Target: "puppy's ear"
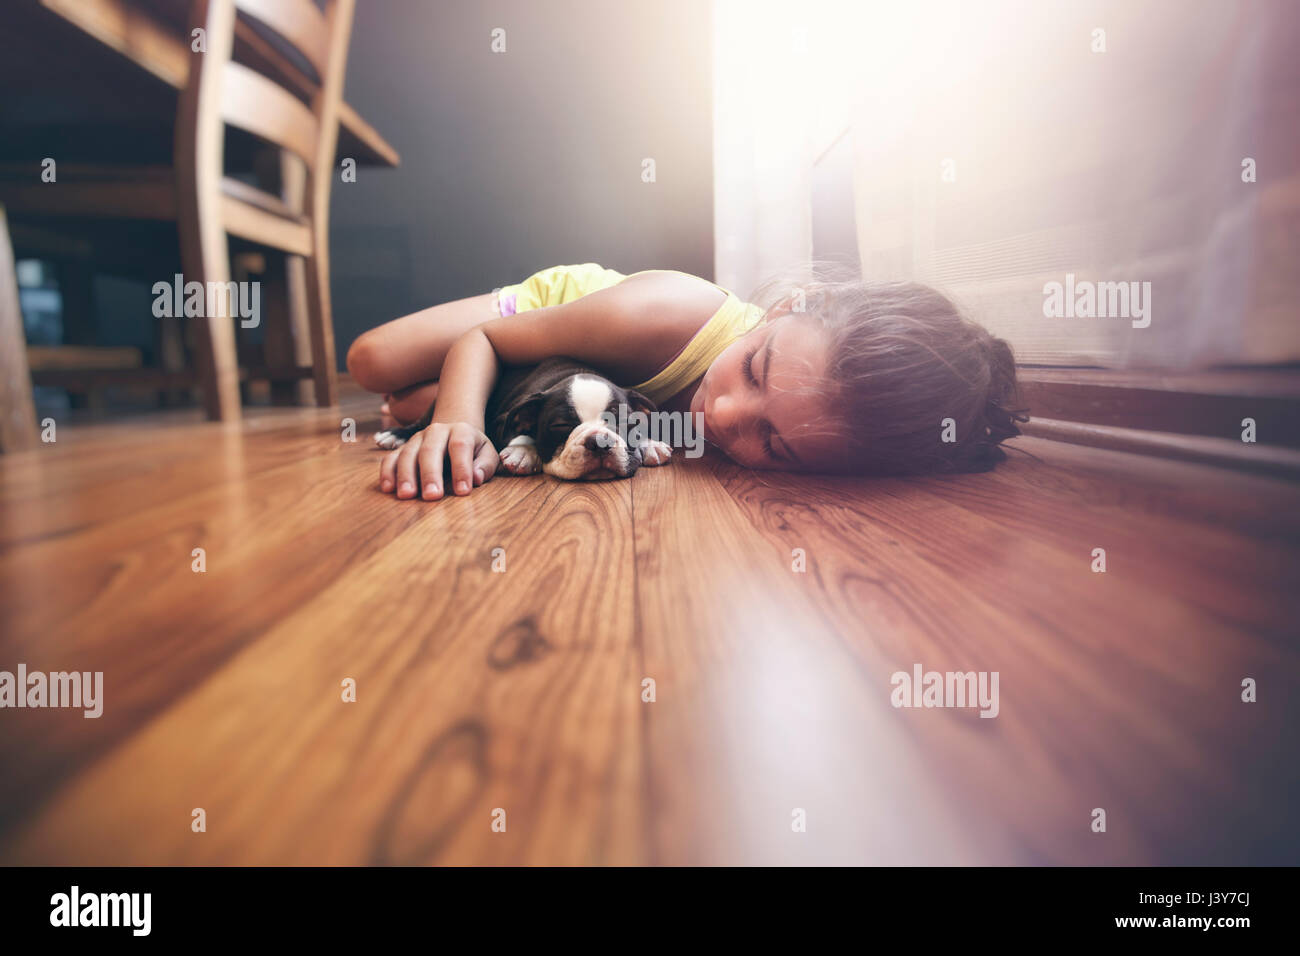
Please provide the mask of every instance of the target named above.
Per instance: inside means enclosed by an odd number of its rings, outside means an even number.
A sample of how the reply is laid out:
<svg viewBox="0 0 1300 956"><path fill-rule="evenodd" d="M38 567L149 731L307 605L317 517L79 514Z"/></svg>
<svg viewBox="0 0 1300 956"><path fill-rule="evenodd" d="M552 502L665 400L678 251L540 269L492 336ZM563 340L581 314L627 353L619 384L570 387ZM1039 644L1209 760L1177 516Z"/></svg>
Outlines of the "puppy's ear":
<svg viewBox="0 0 1300 956"><path fill-rule="evenodd" d="M545 396L543 392L534 392L525 398L507 413L505 420L506 430L511 438L521 435L536 436L537 423Z"/></svg>
<svg viewBox="0 0 1300 956"><path fill-rule="evenodd" d="M640 411L647 414L652 414L658 411L656 404L647 397L634 389L626 389L627 401L630 411Z"/></svg>

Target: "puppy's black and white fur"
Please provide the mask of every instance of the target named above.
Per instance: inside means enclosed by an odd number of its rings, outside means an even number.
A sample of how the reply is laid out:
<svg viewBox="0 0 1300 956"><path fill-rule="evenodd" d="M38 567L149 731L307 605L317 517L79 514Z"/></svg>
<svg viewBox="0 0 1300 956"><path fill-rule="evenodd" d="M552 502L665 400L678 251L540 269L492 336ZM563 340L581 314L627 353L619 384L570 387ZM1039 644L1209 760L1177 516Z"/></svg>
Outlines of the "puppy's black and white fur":
<svg viewBox="0 0 1300 956"><path fill-rule="evenodd" d="M487 434L499 451L502 470L515 476L543 472L565 480L593 480L630 477L643 465L652 466L668 463L672 449L664 442L632 438L631 443L609 426L638 411L648 414L658 411L651 400L632 389L623 389L587 366L563 356L546 360L536 367L506 370L493 392L487 407ZM376 433L375 442L385 449L396 448L431 422L433 406L419 423ZM619 405L627 405L625 416L620 419Z"/></svg>

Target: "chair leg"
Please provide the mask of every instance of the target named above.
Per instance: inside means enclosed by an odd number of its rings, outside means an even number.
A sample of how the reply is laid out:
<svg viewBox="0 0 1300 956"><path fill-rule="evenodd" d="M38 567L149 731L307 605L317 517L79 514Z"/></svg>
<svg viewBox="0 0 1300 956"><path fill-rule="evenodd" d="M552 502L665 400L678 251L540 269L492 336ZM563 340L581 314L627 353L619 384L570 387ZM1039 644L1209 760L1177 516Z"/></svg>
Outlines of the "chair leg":
<svg viewBox="0 0 1300 956"><path fill-rule="evenodd" d="M200 282L205 290L230 282L230 265L227 237L221 218L221 174L225 126L220 111L221 77L232 54L234 4L196 0L191 7L191 25L207 29L208 49L201 57L190 57L190 75L179 97L174 140L177 218L185 283ZM196 358L208 418L236 422L241 416L239 381L234 321L232 314L213 316L206 307L202 318L194 318Z"/></svg>
<svg viewBox="0 0 1300 956"><path fill-rule="evenodd" d="M266 316L264 332L266 363L271 368L299 368L311 365L311 336L306 293L303 257L286 254L271 258L263 282L263 310ZM305 405L310 403L311 383L300 379L271 381L271 396L273 404Z"/></svg>
<svg viewBox="0 0 1300 956"><path fill-rule="evenodd" d="M38 432L32 396L32 384L26 358L26 344L19 301L12 246L3 206L0 206L0 452L28 450L38 446Z"/></svg>
<svg viewBox="0 0 1300 956"><path fill-rule="evenodd" d="M310 193L316 214L312 256L307 258L291 255L284 256L285 302L293 340L291 345L294 364L311 364L317 406L331 406L337 403L337 378L329 285L327 216L328 206L328 180L308 182L305 164L286 150L281 150L278 170L283 201L294 211L303 211ZM318 188L322 190L323 198L317 195Z"/></svg>
<svg viewBox="0 0 1300 956"><path fill-rule="evenodd" d="M311 330L311 347L316 404L323 407L337 404L337 375L329 281L328 244L324 231L318 228L314 237L314 255L306 260L306 279L309 321Z"/></svg>
<svg viewBox="0 0 1300 956"><path fill-rule="evenodd" d="M195 323L195 359L207 417L212 420L237 421L242 417L234 323L233 316L206 315L188 320ZM184 282L198 281L206 289L214 287L208 283L228 283L228 262L186 255Z"/></svg>
<svg viewBox="0 0 1300 956"><path fill-rule="evenodd" d="M94 315L93 272L88 261L80 258L56 262L56 280L62 303L61 311L63 334L62 340L65 345L92 346L96 344L96 324ZM86 392L72 391L68 393L70 408L75 409L90 408L97 400L102 407L102 390L90 387Z"/></svg>
<svg viewBox="0 0 1300 956"><path fill-rule="evenodd" d="M198 282L205 291L205 305L202 317L190 317L185 320L193 323L195 361L198 381L201 386L205 410L210 420L237 421L242 417L234 320L233 315L208 315L206 290L229 283L230 267L225 234L220 229L220 223L202 222L197 214L182 204L178 218L184 283ZM203 235L213 230L215 235Z"/></svg>

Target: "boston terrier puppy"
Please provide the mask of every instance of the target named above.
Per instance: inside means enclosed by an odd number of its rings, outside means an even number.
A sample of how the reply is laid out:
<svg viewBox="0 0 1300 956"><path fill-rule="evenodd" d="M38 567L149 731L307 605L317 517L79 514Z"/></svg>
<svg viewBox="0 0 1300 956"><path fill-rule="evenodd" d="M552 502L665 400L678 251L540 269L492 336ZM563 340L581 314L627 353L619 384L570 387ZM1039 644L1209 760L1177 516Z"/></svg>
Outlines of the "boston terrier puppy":
<svg viewBox="0 0 1300 956"><path fill-rule="evenodd" d="M658 410L651 400L632 389L621 388L597 372L568 357L554 357L534 367L506 370L494 389L486 409L487 435L499 452L502 471L518 476L543 472L565 480L594 480L631 477L642 465L655 466L669 462L672 450L666 443L632 435L622 436L611 426L628 419L634 411L652 415ZM433 407L414 425L379 432L374 436L377 444L384 449L397 448L432 421ZM620 417L620 405L627 407Z"/></svg>

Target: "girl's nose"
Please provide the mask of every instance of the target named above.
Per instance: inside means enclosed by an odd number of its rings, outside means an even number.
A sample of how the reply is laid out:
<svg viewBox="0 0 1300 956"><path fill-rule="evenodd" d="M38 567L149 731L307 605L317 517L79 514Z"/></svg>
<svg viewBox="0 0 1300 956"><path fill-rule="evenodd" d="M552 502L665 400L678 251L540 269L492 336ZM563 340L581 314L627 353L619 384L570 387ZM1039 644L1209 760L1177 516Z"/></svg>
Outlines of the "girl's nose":
<svg viewBox="0 0 1300 956"><path fill-rule="evenodd" d="M717 432L728 432L733 431L737 420L738 404L728 395L717 396L713 404L711 422Z"/></svg>

